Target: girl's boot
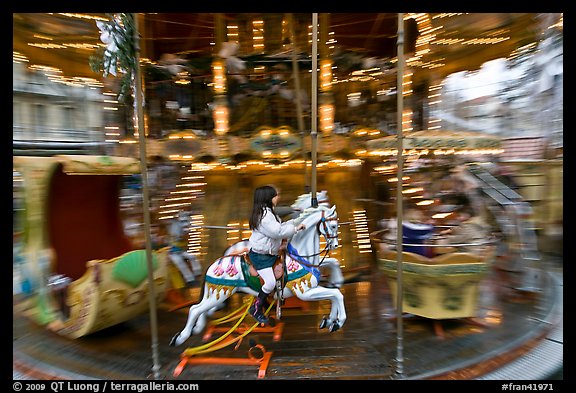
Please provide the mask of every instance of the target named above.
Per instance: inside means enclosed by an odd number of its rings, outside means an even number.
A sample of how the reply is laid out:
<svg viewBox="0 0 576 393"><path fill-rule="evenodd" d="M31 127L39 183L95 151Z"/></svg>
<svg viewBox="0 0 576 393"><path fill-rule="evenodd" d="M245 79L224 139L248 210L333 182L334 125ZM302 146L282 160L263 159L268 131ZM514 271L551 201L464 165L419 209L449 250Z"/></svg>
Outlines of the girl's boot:
<svg viewBox="0 0 576 393"><path fill-rule="evenodd" d="M265 302L268 295L264 292L261 289L253 305L250 307L249 312L257 321L264 324L268 324L269 320L264 313L263 307Z"/></svg>

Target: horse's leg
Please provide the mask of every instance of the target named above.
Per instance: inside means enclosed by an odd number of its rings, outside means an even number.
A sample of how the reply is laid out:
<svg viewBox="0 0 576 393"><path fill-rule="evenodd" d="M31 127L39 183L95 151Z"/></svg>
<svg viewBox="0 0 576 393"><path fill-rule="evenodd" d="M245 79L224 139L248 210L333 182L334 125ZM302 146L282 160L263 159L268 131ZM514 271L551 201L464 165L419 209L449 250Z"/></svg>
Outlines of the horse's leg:
<svg viewBox="0 0 576 393"><path fill-rule="evenodd" d="M326 257L322 263L323 267L325 265L330 271L329 280L330 278L330 284L337 288L340 288L344 282L344 277L341 269L339 260L335 258L331 257Z"/></svg>
<svg viewBox="0 0 576 393"><path fill-rule="evenodd" d="M209 289L206 285L204 289L205 295L201 302L195 305L191 306L189 312L186 324L183 330L173 336L170 342L170 346L178 346L185 342L192 334L201 332L204 328L206 321L205 313L209 310L217 306L225 301L229 297L236 292L236 287L228 291L220 290L218 298L215 293L210 293Z"/></svg>
<svg viewBox="0 0 576 393"><path fill-rule="evenodd" d="M211 316L216 312L221 309L225 307L225 302L222 302L209 309L206 313L207 316Z"/></svg>
<svg viewBox="0 0 576 393"><path fill-rule="evenodd" d="M347 318L344 303L344 298L340 290L335 288L326 288L321 286L317 286L306 290L303 292L296 291L296 295L302 300L307 301L331 300L331 309L329 317L321 322L320 328L323 328L328 325L331 332L332 332L337 330L343 326Z"/></svg>

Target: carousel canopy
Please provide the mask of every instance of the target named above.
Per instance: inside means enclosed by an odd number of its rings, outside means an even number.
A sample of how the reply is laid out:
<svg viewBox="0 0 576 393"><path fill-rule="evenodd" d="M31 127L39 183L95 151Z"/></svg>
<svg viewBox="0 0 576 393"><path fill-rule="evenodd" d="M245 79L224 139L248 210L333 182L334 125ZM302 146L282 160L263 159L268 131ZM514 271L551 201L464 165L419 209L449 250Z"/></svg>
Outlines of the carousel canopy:
<svg viewBox="0 0 576 393"><path fill-rule="evenodd" d="M501 139L496 136L483 133L463 131L435 130L422 130L420 131L410 132L403 134L403 154L426 154L430 153L437 154L497 154L502 153L501 144ZM367 141L367 147L366 156L397 155L398 139L396 134L381 138Z"/></svg>

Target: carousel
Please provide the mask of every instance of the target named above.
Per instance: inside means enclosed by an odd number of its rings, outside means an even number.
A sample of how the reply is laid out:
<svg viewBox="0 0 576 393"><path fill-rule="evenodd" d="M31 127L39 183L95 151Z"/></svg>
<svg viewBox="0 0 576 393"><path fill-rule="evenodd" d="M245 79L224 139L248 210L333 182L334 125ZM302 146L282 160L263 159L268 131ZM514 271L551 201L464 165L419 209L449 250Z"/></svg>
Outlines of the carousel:
<svg viewBox="0 0 576 393"><path fill-rule="evenodd" d="M172 152L171 160L179 163L193 161L171 198L181 197L183 187L204 187L213 191L219 187L228 199L225 204L217 197L204 209L211 212L204 222L191 222L190 233L206 244L213 249L233 245L238 238L227 237L232 231L241 232L247 227L238 223L224 227L216 221L237 213L244 217L249 208L244 206L255 186L274 182L271 173L282 171L282 182L300 189L310 169L309 196L303 214L298 217L310 230L297 236L289 244L295 251L286 258L286 283L276 293L276 318L280 319L282 300L292 296L304 301L331 299L330 315L323 318L318 328L335 332L342 328L347 318L340 286L323 288L320 273L310 270L326 259L346 272L358 267L357 258L362 252L376 251L377 266L388 278L397 317L406 312L436 321L448 319L474 319L477 311L480 284L494 263L496 239L490 234L482 241L446 242L441 232L449 227L446 221L457 210L441 211L446 206L438 196L428 191L435 186L427 177L441 161L449 166L458 158L461 178L470 177L469 166L477 157L502 153L500 139L492 135L451 131L425 130L372 139L359 132L350 138L330 134L333 105L324 105L331 97L322 76L318 87L317 73L312 73L311 138L302 138L303 124L298 124L298 132L287 126L261 126L252 138L229 134L224 66L214 61L214 135L205 139L192 132L171 133L158 149ZM22 279L28 289L20 305L31 318L61 335L78 338L128 320L150 310L155 378L159 378L155 308L150 303L160 303L169 288L168 247L150 253L150 235L146 250L138 249L126 238L118 210L118 181L122 175L146 173L146 143L143 131L139 135L140 161L124 157L94 156L14 157L14 167L22 174L25 185L25 217ZM207 326L207 315L237 291L253 296L259 291L249 283L259 280L247 269L243 255L204 254L206 267L201 300L190 307L186 323L172 338L170 346L183 346L192 334L200 334ZM363 160L375 162L376 173L396 191L396 233L387 228L366 234L369 213L357 211L352 202L362 199L361 168ZM245 334L236 338L184 350L174 376L178 376L186 364L195 364L198 355L240 342ZM139 55L137 51L126 68L135 73L136 115L139 129L144 130ZM409 200L420 210L430 213L431 221L412 225L404 218L404 203ZM260 366L259 378L263 378L271 355L261 348L262 356L248 355L250 361L228 360L242 364ZM317 184L331 191L330 207L318 205ZM344 239L338 227L354 223L355 239ZM146 179L144 179L145 230L150 231ZM243 320L251 304L252 299L241 307L241 316L229 314L226 320ZM402 124L402 94L398 94L397 124ZM202 234L202 230L225 229L219 237ZM397 75L401 86L404 60L400 54ZM339 246L340 239L356 248L354 253ZM204 358L197 362L221 364L222 359ZM397 360L398 374L402 374L403 361L401 354ZM317 35L317 14L313 14L313 35ZM325 172L317 183L317 170L336 168ZM310 69L318 69L316 52ZM139 37L135 18L132 37ZM239 322L228 331L238 333ZM190 196L190 200L203 193L203 189ZM303 117L297 101L298 120ZM399 31L404 28L399 14ZM317 126L325 133L318 136ZM313 51L318 40L313 37ZM166 219L173 218L166 209Z"/></svg>

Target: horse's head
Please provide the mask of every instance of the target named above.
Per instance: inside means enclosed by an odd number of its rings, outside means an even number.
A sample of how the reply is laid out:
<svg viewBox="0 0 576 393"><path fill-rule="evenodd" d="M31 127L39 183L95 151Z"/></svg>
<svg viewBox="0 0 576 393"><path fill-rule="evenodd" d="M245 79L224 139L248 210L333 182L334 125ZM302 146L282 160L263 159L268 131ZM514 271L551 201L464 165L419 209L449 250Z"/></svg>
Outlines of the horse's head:
<svg viewBox="0 0 576 393"><path fill-rule="evenodd" d="M321 235L325 238L326 244L326 249L331 250L338 248L338 219L335 205L330 208L324 205L320 205L315 208L311 207L304 210L304 211L295 221L298 225L301 221L307 228L301 236L304 237L314 232L317 235Z"/></svg>
<svg viewBox="0 0 576 393"><path fill-rule="evenodd" d="M322 210L322 216L320 220L317 225L319 233L324 236L328 249L332 250L338 248L338 219L335 205L326 210Z"/></svg>

